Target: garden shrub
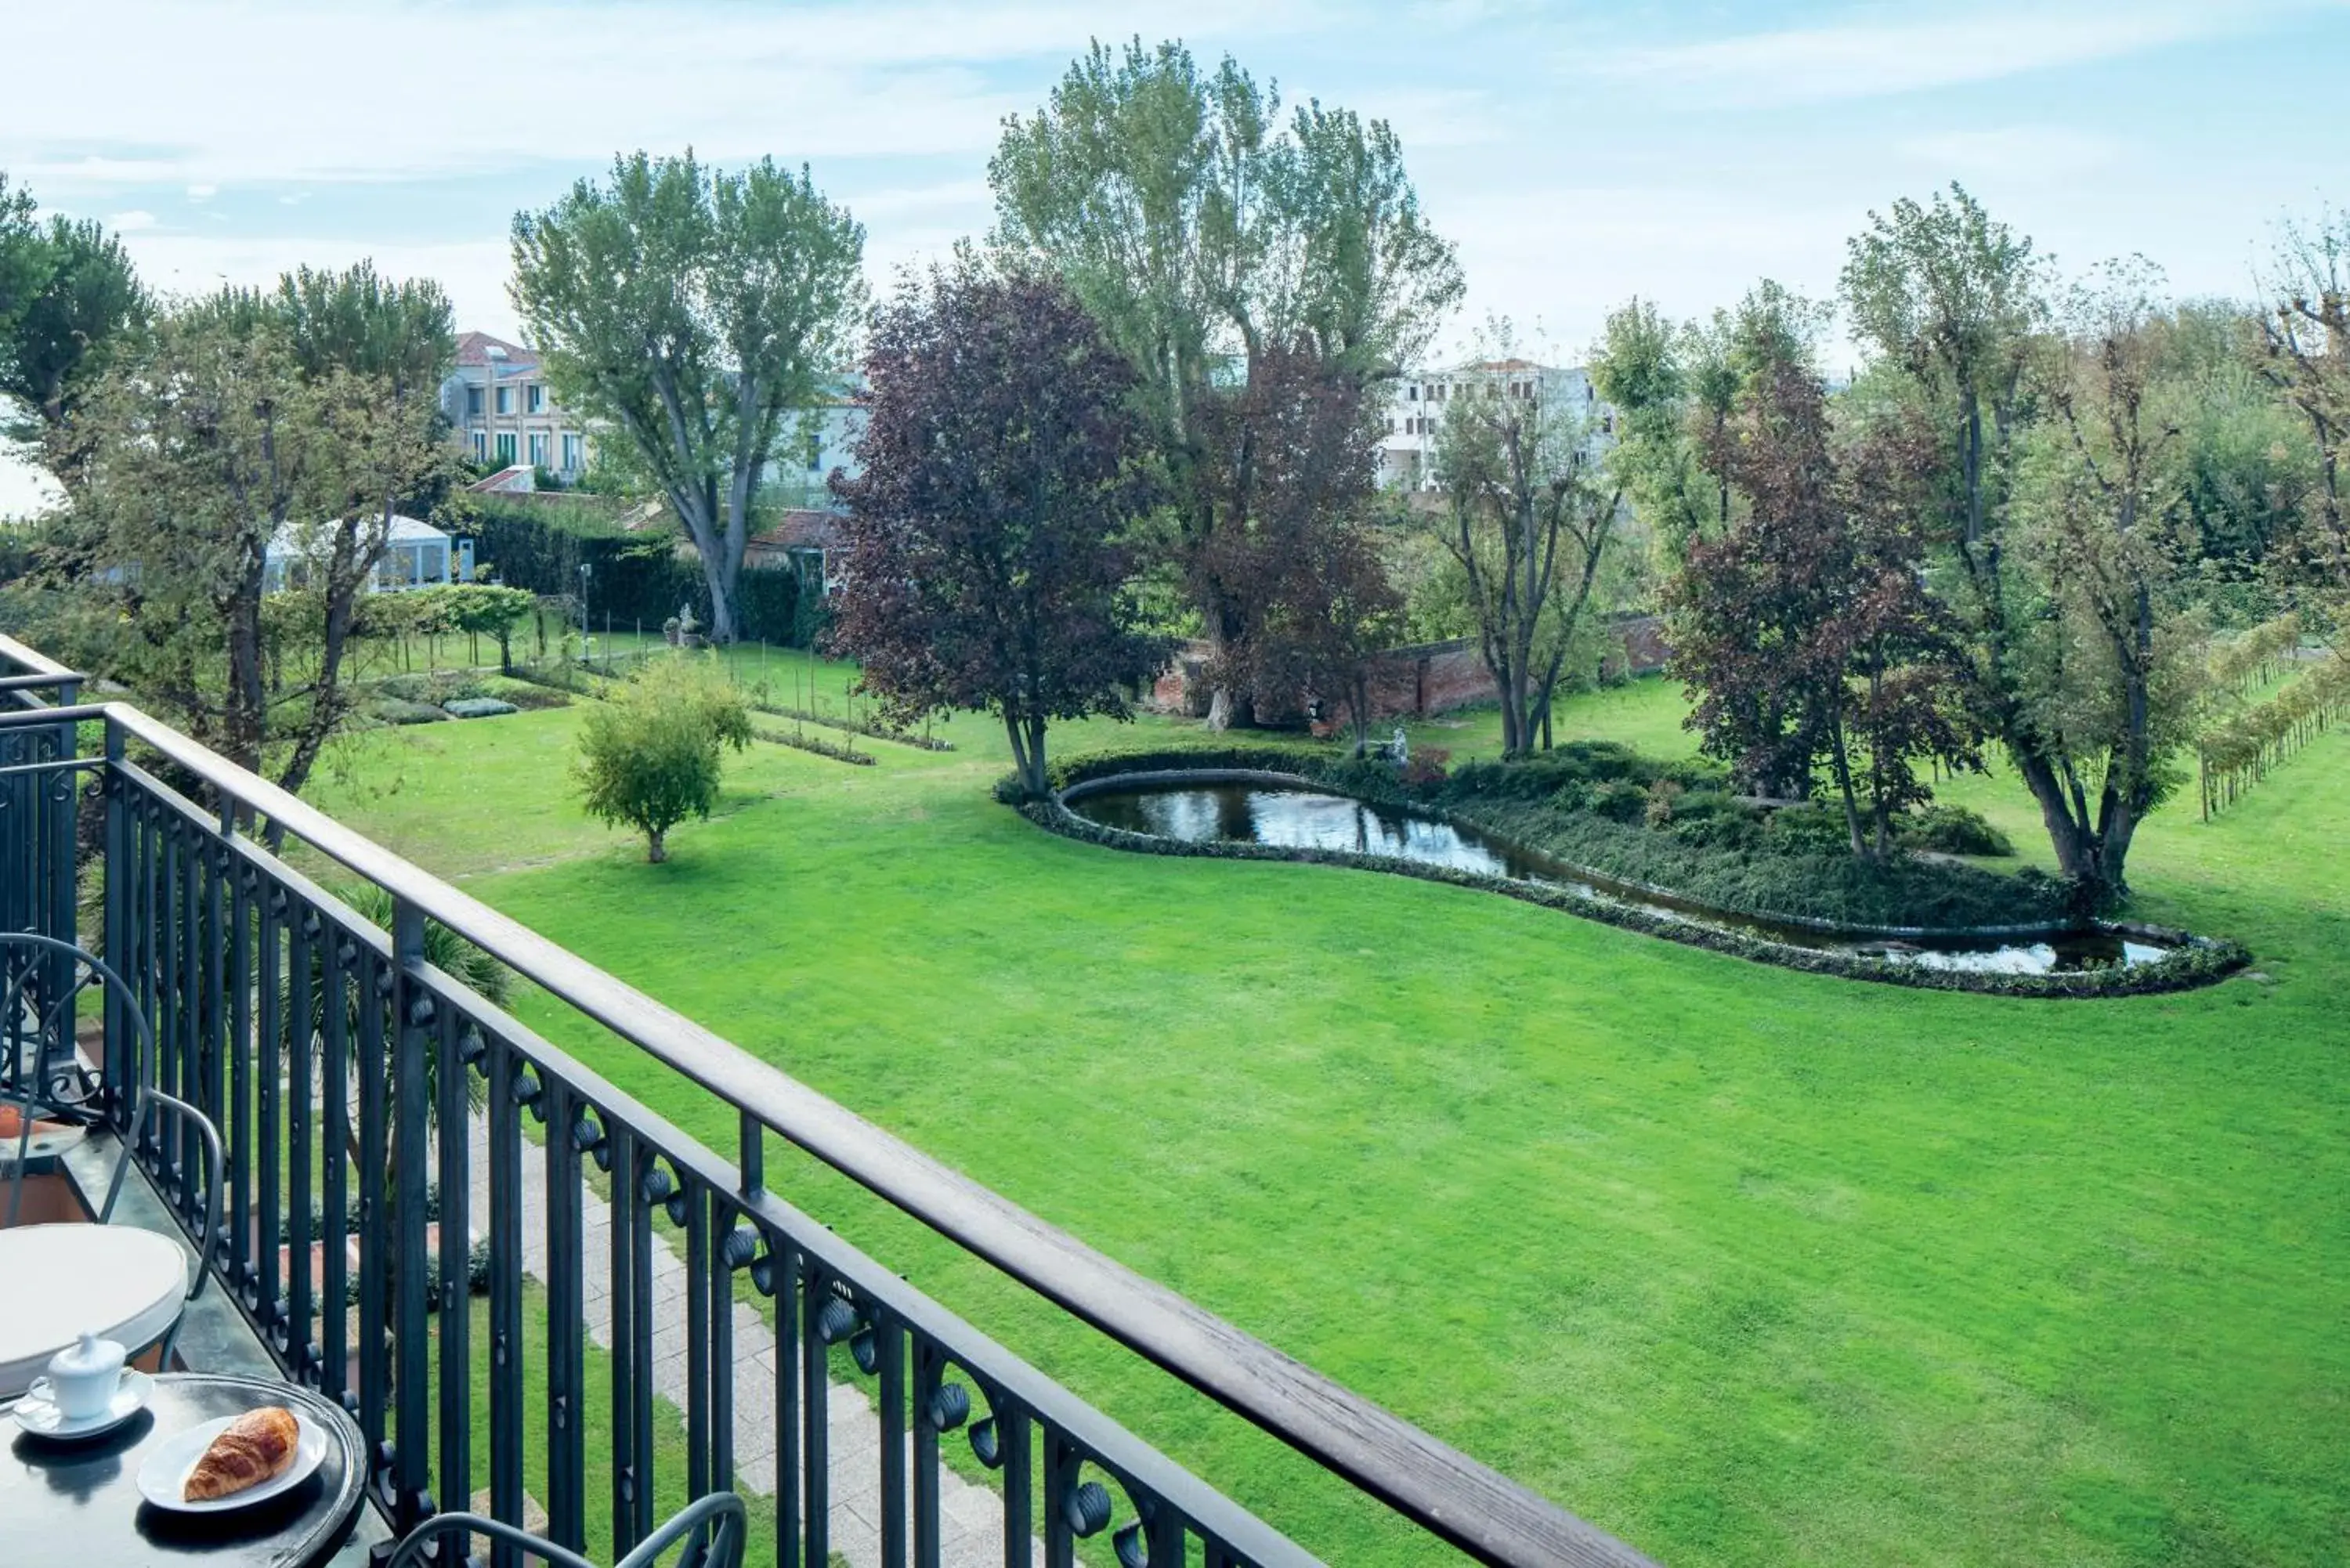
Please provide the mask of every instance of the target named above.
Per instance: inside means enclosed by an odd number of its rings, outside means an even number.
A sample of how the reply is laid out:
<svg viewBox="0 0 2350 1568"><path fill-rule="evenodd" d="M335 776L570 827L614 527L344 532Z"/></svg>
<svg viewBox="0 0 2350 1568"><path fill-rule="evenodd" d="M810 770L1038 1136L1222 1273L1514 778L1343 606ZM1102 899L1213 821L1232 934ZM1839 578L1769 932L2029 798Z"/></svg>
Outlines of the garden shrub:
<svg viewBox="0 0 2350 1568"><path fill-rule="evenodd" d="M451 716L437 705L381 695L367 702L363 710L367 716L385 724L404 725L445 721Z"/></svg>
<svg viewBox="0 0 2350 1568"><path fill-rule="evenodd" d="M1959 806L1931 805L1899 820L1896 829L1900 843L1914 848L1960 856L2003 857L2014 855L2013 846L2008 838L1976 812Z"/></svg>
<svg viewBox="0 0 2350 1568"><path fill-rule="evenodd" d="M1765 830L1768 844L1781 853L1794 855L1850 855L1851 839L1849 826L1840 807L1810 805L1775 809L1770 813Z"/></svg>

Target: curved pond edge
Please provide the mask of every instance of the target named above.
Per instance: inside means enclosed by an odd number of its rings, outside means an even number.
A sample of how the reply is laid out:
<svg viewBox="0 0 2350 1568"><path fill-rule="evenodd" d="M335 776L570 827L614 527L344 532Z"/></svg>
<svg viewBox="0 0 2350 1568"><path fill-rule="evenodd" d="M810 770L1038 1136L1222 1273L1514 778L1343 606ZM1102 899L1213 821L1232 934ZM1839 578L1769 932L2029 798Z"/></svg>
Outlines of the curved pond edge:
<svg viewBox="0 0 2350 1568"><path fill-rule="evenodd" d="M1921 989L2012 996L2084 999L2177 992L2218 983L2248 965L2252 955L2241 943L2136 922L2098 922L2101 930L2176 945L2166 956L2147 963L2083 971L2018 974L1939 968L1795 946L1692 920L1669 919L1559 887L1468 871L1419 861L1341 850L1215 840L1187 841L1110 827L1079 815L1066 802L1102 790L1188 784L1251 784L1359 797L1303 774L1244 767L1115 771L1073 782L1044 801L1031 801L1016 808L1032 822L1064 837L1128 852L1187 857L1281 861L1345 867L1484 890L1669 941L1804 972ZM1798 923L1824 932L1860 937L1925 934L1960 937L2042 937L2077 928L2060 924L1954 929L1856 929L1811 919ZM1416 805L1412 809L1451 822L1451 814ZM1645 889L1671 898L1670 889Z"/></svg>

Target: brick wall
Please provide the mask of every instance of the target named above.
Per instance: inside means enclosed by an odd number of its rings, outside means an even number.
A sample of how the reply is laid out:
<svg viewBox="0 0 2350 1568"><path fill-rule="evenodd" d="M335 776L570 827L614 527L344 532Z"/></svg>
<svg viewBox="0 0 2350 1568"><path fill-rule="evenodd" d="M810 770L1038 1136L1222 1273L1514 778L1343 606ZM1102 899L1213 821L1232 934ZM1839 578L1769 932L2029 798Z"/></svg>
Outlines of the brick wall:
<svg viewBox="0 0 2350 1568"><path fill-rule="evenodd" d="M1495 688L1472 639L1464 639L1394 649L1381 656L1370 675L1373 722L1401 716L1424 717L1495 701ZM1210 692L1201 677L1209 653L1205 643L1187 644L1154 682L1145 704L1157 711L1199 717L1206 714ZM1655 616L1625 617L1614 624L1619 645L1606 663L1610 677L1646 675L1663 668L1667 656L1660 619ZM1345 706L1340 702L1336 719L1343 722ZM1277 717L1261 711L1261 717L1277 723Z"/></svg>

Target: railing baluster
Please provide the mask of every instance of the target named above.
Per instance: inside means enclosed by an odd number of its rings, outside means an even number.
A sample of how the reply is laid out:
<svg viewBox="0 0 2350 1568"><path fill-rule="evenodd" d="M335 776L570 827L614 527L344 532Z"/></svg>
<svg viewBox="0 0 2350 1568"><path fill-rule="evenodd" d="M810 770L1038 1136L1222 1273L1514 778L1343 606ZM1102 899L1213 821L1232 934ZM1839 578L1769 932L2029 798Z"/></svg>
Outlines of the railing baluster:
<svg viewBox="0 0 2350 1568"><path fill-rule="evenodd" d="M939 1346L926 1335L912 1334L913 1383L912 1387L912 1524L913 1559L917 1568L939 1568L941 1550L940 1427L936 1418L944 1364Z"/></svg>
<svg viewBox="0 0 2350 1568"><path fill-rule="evenodd" d="M711 1388L710 1303L717 1282L712 1266L707 1198L697 1183L687 1179L681 1193L685 1201L686 1263L684 1306L687 1355L688 1497L701 1497L711 1490L711 1451L712 1437Z"/></svg>
<svg viewBox="0 0 2350 1568"><path fill-rule="evenodd" d="M140 1082L163 1087L163 1015L159 1006L159 937L166 923L161 913L161 895L163 886L161 831L153 802L142 795L143 811L136 830L142 845L139 875L139 906L136 916L139 1003L150 1024L146 1060L139 1064ZM130 1130L135 1144L147 1158L153 1154L144 1127Z"/></svg>
<svg viewBox="0 0 2350 1568"><path fill-rule="evenodd" d="M712 1490L734 1490L736 1483L734 1448L735 1398L734 1325L735 1276L743 1256L733 1250L748 1246L754 1232L739 1228L734 1211L714 1192L707 1195L712 1255L706 1302L708 1328L707 1366L711 1454L707 1483Z"/></svg>
<svg viewBox="0 0 2350 1568"><path fill-rule="evenodd" d="M650 1468L651 1293L649 1217L646 1189L653 1160L625 1123L608 1122L611 1178L609 1268L611 1331L612 1553L623 1557L650 1530Z"/></svg>
<svg viewBox="0 0 2350 1568"><path fill-rule="evenodd" d="M137 984L135 930L132 899L138 866L132 847L136 840L130 782L116 765L124 754L120 726L109 722L105 732L105 753L109 764L101 781L105 808L105 840L102 867L102 949L134 989ZM106 987L103 1005L104 1082L109 1120L120 1132L125 1107L124 1092L139 1067L134 1059L133 1030L122 998L113 987Z"/></svg>
<svg viewBox="0 0 2350 1568"><path fill-rule="evenodd" d="M439 1506L445 1510L466 1510L473 1493L472 1323L470 1287L469 1209L471 1184L469 1163L469 1095L471 1068L461 1051L456 1020L447 1010L438 1010L427 1032L437 1077L435 1140L438 1147L440 1298L438 1329L439 1418ZM450 1568L462 1568L462 1544L452 1535L443 1553Z"/></svg>
<svg viewBox="0 0 2350 1568"><path fill-rule="evenodd" d="M879 1417L879 1496L882 1568L907 1568L907 1422L905 1352L902 1329L893 1314L877 1303L870 1309L879 1374L876 1397Z"/></svg>
<svg viewBox="0 0 2350 1568"><path fill-rule="evenodd" d="M1043 1483L1045 1568L1073 1568L1076 1534L1069 1520L1068 1501L1076 1485L1080 1457L1057 1429L1048 1425L1043 1427L1044 1468Z"/></svg>
<svg viewBox="0 0 2350 1568"><path fill-rule="evenodd" d="M224 1136L228 1133L230 1106L226 1086L226 1017L224 885L231 880L230 857L224 844L207 845L200 857L201 882L199 912L198 999L199 1049L203 1098L195 1102ZM207 1179L199 1140L192 1125L187 1130L186 1158L190 1178L187 1189L191 1217L201 1213L198 1178Z"/></svg>
<svg viewBox="0 0 2350 1568"><path fill-rule="evenodd" d="M177 987L179 991L175 1075L178 1095L200 1109L209 1110L202 1069L202 1045L206 993L199 974L203 935L200 911L208 853L187 824L179 826L179 906ZM192 1125L182 1119L176 1124L180 1146L174 1158L171 1197L184 1217L192 1211L192 1189L202 1167L198 1136Z"/></svg>
<svg viewBox="0 0 2350 1568"><path fill-rule="evenodd" d="M630 1297L629 1331L624 1335L615 1322L616 1364L628 1363L626 1405L615 1413L616 1420L626 1420L629 1430L629 1494L631 1532L626 1545L630 1548L652 1531L654 1360L653 1273L651 1253L652 1216L659 1204L648 1187L657 1179L658 1168L650 1153L632 1133L626 1139L629 1159L624 1165L616 1150L614 1190L618 1192L626 1179L633 1196L625 1239L629 1254L626 1276ZM623 1239L615 1214L616 1245Z"/></svg>
<svg viewBox="0 0 2350 1568"><path fill-rule="evenodd" d="M551 1539L576 1552L586 1548L584 1449L584 1269L578 1130L584 1111L567 1088L549 1081L542 1089L546 1104L547 1234L549 1355L547 1371L548 1426L547 1508Z"/></svg>
<svg viewBox="0 0 2350 1568"><path fill-rule="evenodd" d="M324 984L318 1002L323 1028L320 1053L320 1136L316 1146L323 1171L320 1232L324 1249L321 1310L321 1337L325 1356L325 1389L349 1408L359 1407L351 1385L348 1355L350 1068L352 993L360 977L353 971L359 949L348 935L325 921L321 912L320 943L325 959Z"/></svg>
<svg viewBox="0 0 2350 1568"><path fill-rule="evenodd" d="M493 1035L488 1041L487 1163L490 1261L490 1482L492 1516L515 1525L523 1523L524 1467L522 1278L524 1250L522 1221L522 1106L516 1096L520 1059L504 1039ZM491 1568L517 1568L519 1554L510 1543L494 1542ZM552 1127L549 1143L568 1142L564 1127Z"/></svg>
<svg viewBox="0 0 2350 1568"><path fill-rule="evenodd" d="M1031 1428L1026 1411L996 1391L990 1400L1002 1461L1004 1568L1032 1568L1034 1554L1033 1520L1035 1516Z"/></svg>
<svg viewBox="0 0 2350 1568"><path fill-rule="evenodd" d="M282 1221L280 1166L287 1148L304 1148L298 1140L289 1146L284 1137L283 1088L285 1075L282 1033L285 1026L283 999L286 898L283 888L271 884L263 887L258 903L258 1023L253 1036L257 1060L255 1140L256 1228L253 1244L255 1272L251 1295L267 1340L285 1355L289 1368L300 1366L296 1343L284 1339L285 1284L281 1272L279 1248Z"/></svg>
<svg viewBox="0 0 2350 1568"><path fill-rule="evenodd" d="M248 1306L258 1309L265 1303L253 1289L256 1277L252 1207L255 1154L253 1093L254 1059L252 989L254 961L252 929L254 874L232 856L225 856L231 892L225 980L227 992L231 1118L224 1131L228 1136L230 1280Z"/></svg>
<svg viewBox="0 0 2350 1568"><path fill-rule="evenodd" d="M800 1444L800 1366L803 1352L800 1322L802 1266L800 1255L780 1233L770 1231L764 1237L775 1310L775 1490L778 1568L797 1568L802 1560Z"/></svg>
<svg viewBox="0 0 2350 1568"><path fill-rule="evenodd" d="M182 830L176 818L160 824L161 860L160 897L156 910L157 940L161 959L151 1015L156 1042L155 1086L183 1099L191 1098L180 1076L182 1057L181 1026L184 996L181 976L181 912ZM169 1190L174 1157L171 1132L158 1125L152 1134L154 1171Z"/></svg>
<svg viewBox="0 0 2350 1568"><path fill-rule="evenodd" d="M358 1025L358 1050L355 1070L359 1130L356 1173L359 1217L359 1415L379 1484L390 1479L380 1471L391 1437L388 1429L390 1376L386 1308L393 1241L390 1216L385 1212L384 1188L390 1173L385 1010L390 992L388 966L371 946L360 947L353 987ZM386 1491L385 1500L398 1512L398 1498Z"/></svg>
<svg viewBox="0 0 2350 1568"><path fill-rule="evenodd" d="M804 1478L802 1504L808 1568L820 1568L829 1560L828 1391L828 1348L820 1328L823 1307L831 1299L829 1285L803 1253L799 1279L802 1323L801 1349Z"/></svg>
<svg viewBox="0 0 2350 1568"><path fill-rule="evenodd" d="M323 1228L313 1224L313 1149L334 1149L330 1119L320 1116L315 1093L318 948L319 918L306 905L289 921L286 1046L288 1067L286 1163L288 1171L287 1315L285 1348L292 1362L313 1386L322 1386L324 1347L313 1342L313 1251Z"/></svg>
<svg viewBox="0 0 2350 1568"><path fill-rule="evenodd" d="M377 1191L384 1183L372 1173L389 1171L395 1198L383 1238L390 1248L377 1280L390 1290L388 1316L392 1337L394 1464L391 1482L396 1524L405 1530L421 1516L430 1473L429 1298L434 1288L429 1235L431 1101L429 1079L435 1006L412 972L422 961L422 915L402 900L394 905L392 955L382 972L390 983L383 989L391 1032L389 1104L381 1109L390 1141L380 1160L363 1163L362 1177Z"/></svg>

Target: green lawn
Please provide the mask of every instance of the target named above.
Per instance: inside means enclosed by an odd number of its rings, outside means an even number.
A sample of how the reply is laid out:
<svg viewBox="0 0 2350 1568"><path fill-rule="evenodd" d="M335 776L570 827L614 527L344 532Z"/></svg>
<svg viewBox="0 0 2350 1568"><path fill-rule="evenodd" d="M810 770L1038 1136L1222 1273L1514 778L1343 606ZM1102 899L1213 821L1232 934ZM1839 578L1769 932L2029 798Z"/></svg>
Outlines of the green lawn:
<svg viewBox="0 0 2350 1568"><path fill-rule="evenodd" d="M2338 1562L2350 1535L2350 737L2327 736L2215 825L2168 811L2142 832L2133 867L2146 913L2251 942L2260 973L2193 994L2109 1002L2023 1002L1858 984L1751 965L1466 889L1328 867L1125 856L1044 835L987 796L1005 761L1000 730L958 719L945 756L879 744L869 770L763 744L737 765L719 819L677 830L667 866L581 818L560 777L576 710L400 731L362 744L317 802L962 1169L1671 1563L2236 1564ZM1279 1447L804 1162L780 1176L794 1199L1336 1563L1418 1563L1445 1554ZM733 1117L534 995L523 1014L720 1148ZM1557 731L1687 748L1673 688L1655 680L1571 703ZM1997 777L1951 787L2045 861L2031 803ZM1072 726L1056 746L1164 742L1185 725ZM1419 727L1419 743L1489 752L1491 716Z"/></svg>

